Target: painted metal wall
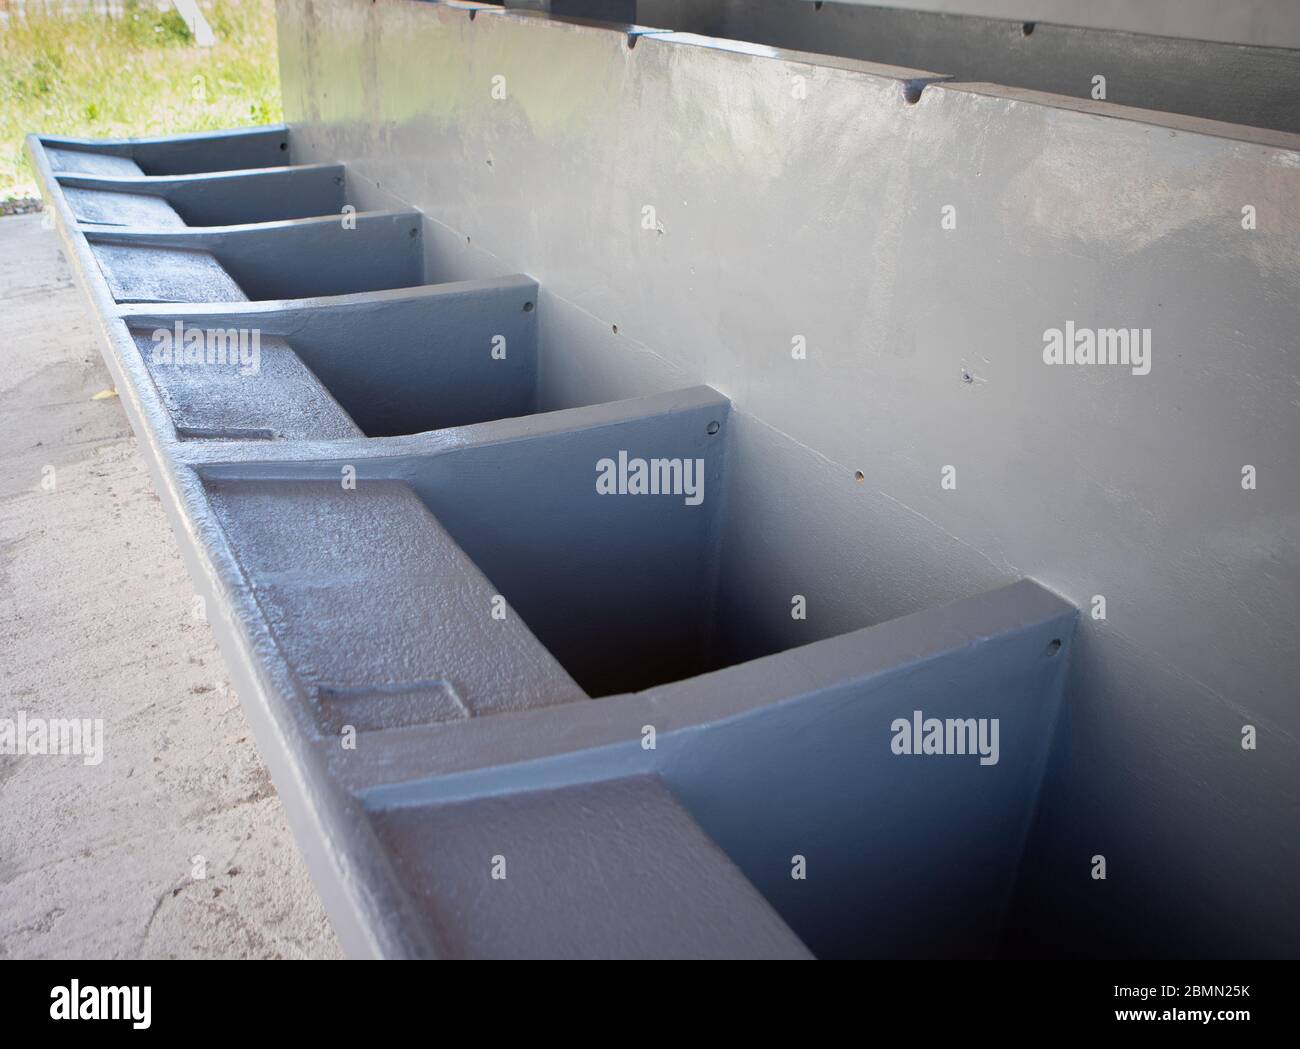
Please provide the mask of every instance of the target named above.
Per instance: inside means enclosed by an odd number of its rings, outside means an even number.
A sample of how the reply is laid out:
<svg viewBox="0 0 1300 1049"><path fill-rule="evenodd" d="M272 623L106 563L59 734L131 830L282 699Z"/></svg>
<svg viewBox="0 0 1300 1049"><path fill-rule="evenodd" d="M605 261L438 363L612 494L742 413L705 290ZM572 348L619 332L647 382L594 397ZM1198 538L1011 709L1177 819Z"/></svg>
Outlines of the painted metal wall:
<svg viewBox="0 0 1300 1049"><path fill-rule="evenodd" d="M280 0L280 51L294 162L346 162L351 194L365 207L405 202L425 212L426 271L434 279L466 279L522 270L538 281L539 407L558 408L707 382L733 400L721 571L728 582L721 620L745 625L734 651L791 645L790 594L808 594L811 629L824 638L1031 576L1084 609L1053 767L1021 878L1009 953L1293 954L1300 948L1300 715L1296 701L1300 607L1297 324L1300 319L1300 139L984 85L931 83L856 63L683 38L549 24L544 18L405 2ZM1068 326L1151 330L1151 368L1044 363L1045 331ZM1107 857L1107 881L1092 878L1092 856ZM1258 750L1241 748L1245 724L1258 729Z"/></svg>
<svg viewBox="0 0 1300 1049"><path fill-rule="evenodd" d="M1293 0L1080 0L893 0L889 6L908 9L1021 20L1033 20L1078 26L1264 46L1300 48L1300 25ZM846 3L869 6L869 0L842 0Z"/></svg>
<svg viewBox="0 0 1300 1049"><path fill-rule="evenodd" d="M799 50L939 70L959 80L987 82L1296 133L1300 131L1300 52L1278 47L1253 47L1041 23L1033 23L852 4L830 0L819 5L803 0L637 0L636 21L646 24Z"/></svg>

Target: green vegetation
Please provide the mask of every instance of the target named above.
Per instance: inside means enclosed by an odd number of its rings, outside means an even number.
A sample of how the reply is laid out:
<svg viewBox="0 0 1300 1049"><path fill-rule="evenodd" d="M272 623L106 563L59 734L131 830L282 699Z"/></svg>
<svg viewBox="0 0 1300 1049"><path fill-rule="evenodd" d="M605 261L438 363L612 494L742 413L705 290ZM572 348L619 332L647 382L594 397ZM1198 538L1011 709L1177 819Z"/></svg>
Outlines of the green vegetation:
<svg viewBox="0 0 1300 1049"><path fill-rule="evenodd" d="M121 137L159 135L277 122L281 117L273 0L202 0L201 7L218 40L213 48L194 47L186 26L172 8L160 13L155 3L127 0L122 16L110 18L98 14L54 15L34 13L0 26L0 200L36 196L35 182L22 146L26 132L94 137Z"/></svg>

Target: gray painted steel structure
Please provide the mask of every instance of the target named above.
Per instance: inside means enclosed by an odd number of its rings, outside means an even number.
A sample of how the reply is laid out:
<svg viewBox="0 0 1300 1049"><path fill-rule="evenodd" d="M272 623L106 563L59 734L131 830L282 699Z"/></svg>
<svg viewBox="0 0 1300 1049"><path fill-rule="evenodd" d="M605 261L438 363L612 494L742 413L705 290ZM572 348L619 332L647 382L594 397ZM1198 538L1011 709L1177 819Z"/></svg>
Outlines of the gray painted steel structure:
<svg viewBox="0 0 1300 1049"><path fill-rule="evenodd" d="M144 447L295 831L345 948L358 955L690 955L1293 954L1298 943L1297 622L1295 351L1300 138L1295 136L747 43L470 5L283 0L278 8L288 128L114 144L31 138L29 146L67 247L103 320L110 366ZM266 366L255 384L203 379L151 360L152 333L176 325L261 331ZM1152 372L1044 365L1043 331L1063 324L1152 329ZM597 495L595 462L620 451L703 462L704 502ZM916 709L936 718L999 718L1001 760L893 755L890 726ZM1242 723L1259 727L1259 751L1239 748ZM1258 467L1258 490L1240 489L1244 463ZM1075 614L1105 594L1107 619ZM1092 855L1108 857L1108 881L1091 878ZM808 598L808 619L790 617L793 594Z"/></svg>
<svg viewBox="0 0 1300 1049"><path fill-rule="evenodd" d="M1241 46L1035 22L1020 22L830 2L815 6L807 0L637 0L636 15L643 22L706 35L731 38L795 49L939 70L959 80L987 82L1255 126L1300 132L1300 88L1295 51L1279 47Z"/></svg>

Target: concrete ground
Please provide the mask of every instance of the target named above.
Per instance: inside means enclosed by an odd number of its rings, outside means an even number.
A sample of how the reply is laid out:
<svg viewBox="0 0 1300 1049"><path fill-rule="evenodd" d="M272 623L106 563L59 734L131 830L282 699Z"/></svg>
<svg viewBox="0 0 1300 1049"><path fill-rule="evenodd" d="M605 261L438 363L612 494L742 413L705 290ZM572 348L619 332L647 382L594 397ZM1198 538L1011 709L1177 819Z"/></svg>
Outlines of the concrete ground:
<svg viewBox="0 0 1300 1049"><path fill-rule="evenodd" d="M111 387L86 303L40 215L0 219L0 635L0 719L76 717L104 720L104 760L92 767L77 756L0 754L0 957L336 957L340 952L299 856L206 623L192 615L193 594L174 539L118 399L94 396Z"/></svg>

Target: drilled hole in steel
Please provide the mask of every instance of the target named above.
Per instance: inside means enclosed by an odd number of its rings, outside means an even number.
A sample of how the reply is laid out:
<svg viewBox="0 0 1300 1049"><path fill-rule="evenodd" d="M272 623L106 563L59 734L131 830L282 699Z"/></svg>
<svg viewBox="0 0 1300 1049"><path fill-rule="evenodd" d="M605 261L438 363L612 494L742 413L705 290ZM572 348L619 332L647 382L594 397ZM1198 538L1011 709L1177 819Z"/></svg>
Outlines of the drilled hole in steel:
<svg viewBox="0 0 1300 1049"><path fill-rule="evenodd" d="M1045 650L1045 654L1048 658L1053 657L1060 651L1062 644L1061 639L1053 639L1047 646Z"/></svg>
<svg viewBox="0 0 1300 1049"><path fill-rule="evenodd" d="M865 474L860 470L855 471L854 478L857 483L863 483L865 480Z"/></svg>
<svg viewBox="0 0 1300 1049"><path fill-rule="evenodd" d="M717 421L711 421L706 428L706 432L710 435L714 435L718 433L720 429L720 423Z"/></svg>
<svg viewBox="0 0 1300 1049"><path fill-rule="evenodd" d="M418 228L413 227L410 231L409 235L411 239L415 239L418 234Z"/></svg>
<svg viewBox="0 0 1300 1049"><path fill-rule="evenodd" d="M616 323L612 327L612 333L616 335L620 332Z"/></svg>
<svg viewBox="0 0 1300 1049"><path fill-rule="evenodd" d="M1036 25L1034 22L1025 22L1022 26L1022 34L1025 38L1031 36L1034 32Z"/></svg>
<svg viewBox="0 0 1300 1049"><path fill-rule="evenodd" d="M526 312L532 312L534 308L534 303L530 301L524 302L523 311Z"/></svg>
<svg viewBox="0 0 1300 1049"><path fill-rule="evenodd" d="M287 151L287 142L281 142L278 148L282 151Z"/></svg>

